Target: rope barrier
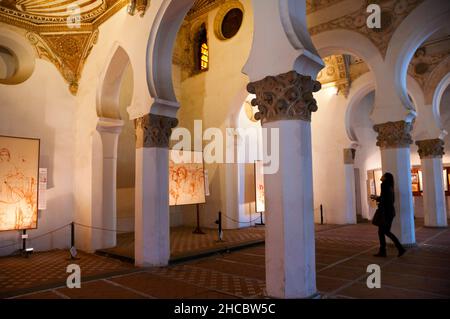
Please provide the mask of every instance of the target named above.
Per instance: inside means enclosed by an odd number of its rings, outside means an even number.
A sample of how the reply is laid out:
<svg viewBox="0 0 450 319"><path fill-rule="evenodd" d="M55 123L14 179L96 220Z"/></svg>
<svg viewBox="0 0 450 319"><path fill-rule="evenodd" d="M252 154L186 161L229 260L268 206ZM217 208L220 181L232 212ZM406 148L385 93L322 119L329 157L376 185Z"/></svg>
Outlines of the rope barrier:
<svg viewBox="0 0 450 319"><path fill-rule="evenodd" d="M242 223L246 224L250 224L254 222L259 219L260 219L260 217L256 217L255 219L248 221L250 222L242 221L238 221L230 217L225 214L222 215L224 216L228 219L234 222L239 224Z"/></svg>
<svg viewBox="0 0 450 319"><path fill-rule="evenodd" d="M124 233L130 233L130 231L126 231L116 230L104 228L92 226L90 226L78 223L75 222L74 224L82 227L89 228L97 230L107 231L111 232Z"/></svg>
<svg viewBox="0 0 450 319"><path fill-rule="evenodd" d="M71 223L67 224L58 228L48 232L32 238L29 238L28 241L30 241L38 239L46 236L56 232L60 230L65 228L66 227L71 225ZM10 247L21 244L21 241L14 243L3 246L0 246L0 249L2 249Z"/></svg>

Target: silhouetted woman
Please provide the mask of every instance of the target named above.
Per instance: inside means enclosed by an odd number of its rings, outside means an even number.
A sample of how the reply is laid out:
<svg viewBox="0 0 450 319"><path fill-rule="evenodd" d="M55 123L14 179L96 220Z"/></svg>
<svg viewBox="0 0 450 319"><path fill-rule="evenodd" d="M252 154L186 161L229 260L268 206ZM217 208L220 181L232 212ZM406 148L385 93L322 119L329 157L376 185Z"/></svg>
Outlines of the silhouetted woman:
<svg viewBox="0 0 450 319"><path fill-rule="evenodd" d="M393 242L398 250L398 257L402 256L406 250L401 244L396 236L390 231L393 220L395 216L394 200L395 202L394 193L394 179L392 173L385 173L380 180L382 181L381 188L381 196L372 196L371 198L377 201L380 212L383 216L383 222L378 227L378 231L380 246L379 252L373 256L380 257L386 257L386 243L385 236L389 237Z"/></svg>

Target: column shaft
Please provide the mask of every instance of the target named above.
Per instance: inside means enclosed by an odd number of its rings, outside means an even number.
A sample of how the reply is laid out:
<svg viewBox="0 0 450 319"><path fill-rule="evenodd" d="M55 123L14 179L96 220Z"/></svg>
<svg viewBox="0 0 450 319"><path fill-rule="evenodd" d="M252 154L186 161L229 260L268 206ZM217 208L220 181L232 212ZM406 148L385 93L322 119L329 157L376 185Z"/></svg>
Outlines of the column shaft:
<svg viewBox="0 0 450 319"><path fill-rule="evenodd" d="M320 90L320 83L298 73L292 71L278 76L269 76L260 81L248 84L248 91L256 95L256 99L252 100L252 105L257 106L259 111L255 114L255 118L262 121L263 129L267 130L267 134L263 134L265 154L269 154L278 147L270 145L274 140L279 143L279 154L272 154L272 166L278 164L278 169L265 169L266 227L266 289L269 296L280 298L306 298L316 294L315 249L313 203L312 153L311 146L311 112L317 111L317 105L312 93ZM272 134L278 134L280 140L272 139ZM274 163L273 155L278 155L278 163Z"/></svg>
<svg viewBox="0 0 450 319"><path fill-rule="evenodd" d="M380 124L374 126L374 130L378 133L376 145L380 147L383 173L390 173L394 176L395 207L396 215L393 221L392 227L392 231L404 245L415 245L414 207L413 202L411 180L410 145L412 142L411 136L412 124L405 121L399 121Z"/></svg>
<svg viewBox="0 0 450 319"><path fill-rule="evenodd" d="M424 219L424 225L431 227L447 227L446 201L444 188L442 157L444 153L444 141L440 139L429 139L427 140L415 141L419 148L418 151L421 158L423 181Z"/></svg>
<svg viewBox="0 0 450 319"><path fill-rule="evenodd" d="M170 257L170 234L169 211L169 154L168 149L171 130L177 123L177 119L151 114L135 120L136 132L136 157L135 214L135 265L140 266L162 266L167 265Z"/></svg>

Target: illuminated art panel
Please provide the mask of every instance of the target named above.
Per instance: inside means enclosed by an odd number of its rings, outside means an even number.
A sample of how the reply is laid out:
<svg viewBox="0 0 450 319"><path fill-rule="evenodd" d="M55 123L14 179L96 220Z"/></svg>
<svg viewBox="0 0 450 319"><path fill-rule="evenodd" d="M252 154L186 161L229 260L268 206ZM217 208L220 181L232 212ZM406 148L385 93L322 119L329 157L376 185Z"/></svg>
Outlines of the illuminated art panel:
<svg viewBox="0 0 450 319"><path fill-rule="evenodd" d="M169 156L169 205L173 206L194 204L205 203L205 183L203 163L203 157L201 152L174 151L170 151Z"/></svg>
<svg viewBox="0 0 450 319"><path fill-rule="evenodd" d="M37 228L38 178L39 156L39 140L13 137L0 136L0 231L14 230L33 229Z"/></svg>
<svg viewBox="0 0 450 319"><path fill-rule="evenodd" d="M265 212L265 192L264 181L263 162L261 161L255 161L255 177L256 199L256 212Z"/></svg>

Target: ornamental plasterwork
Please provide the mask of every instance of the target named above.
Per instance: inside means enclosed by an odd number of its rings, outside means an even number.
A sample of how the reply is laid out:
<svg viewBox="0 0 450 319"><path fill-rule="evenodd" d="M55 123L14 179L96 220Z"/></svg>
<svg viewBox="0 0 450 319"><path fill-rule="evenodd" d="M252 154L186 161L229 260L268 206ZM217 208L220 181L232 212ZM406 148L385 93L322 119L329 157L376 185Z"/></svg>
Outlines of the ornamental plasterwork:
<svg viewBox="0 0 450 319"><path fill-rule="evenodd" d="M379 50L384 57L389 43L389 42L394 32L408 14L420 4L424 0L382 0L376 1L370 0L368 1L364 1L359 9L349 14L324 23L320 24L309 29L310 33L312 36L319 33L331 30L340 29L345 29L357 32L369 38ZM366 22L370 12L367 12L367 6L372 3L376 3L380 5L381 9L381 29L372 29L368 28Z"/></svg>
<svg viewBox="0 0 450 319"><path fill-rule="evenodd" d="M226 0L196 0L188 13L187 12L186 20L192 20L197 18L209 12L210 11L228 1Z"/></svg>
<svg viewBox="0 0 450 319"><path fill-rule="evenodd" d="M85 62L99 36L98 27L127 4L129 0L80 0L65 2L54 0L47 1L35 0L22 0L18 1L8 0L0 0L0 22L27 30L26 37L34 47L39 58L45 59L54 64L68 84L70 92L75 95L78 89L78 85Z"/></svg>
<svg viewBox="0 0 450 319"><path fill-rule="evenodd" d="M419 48L410 63L408 70L408 74L413 77L424 91L426 103L431 103L435 88L446 74L450 72L450 48L447 44L447 49L438 52L428 53L426 47Z"/></svg>
<svg viewBox="0 0 450 319"><path fill-rule="evenodd" d="M308 14L326 8L330 6L338 3L343 1L345 0L306 0L306 10Z"/></svg>
<svg viewBox="0 0 450 319"><path fill-rule="evenodd" d="M317 79L322 85L324 89L329 86L336 86L339 94L343 94L346 98L348 95L351 83L349 69L349 56L341 55L333 55L323 58L325 66L318 74Z"/></svg>
<svg viewBox="0 0 450 319"><path fill-rule="evenodd" d="M440 139L430 139L426 140L416 141L416 145L418 146L418 152L421 159L428 158L441 158L445 154L444 149L444 141Z"/></svg>
<svg viewBox="0 0 450 319"><path fill-rule="evenodd" d="M173 127L174 129L178 124L178 119L154 114L148 114L143 117L139 118L135 120L136 140L136 148L152 148L156 147L161 148L168 148L169 146L170 138Z"/></svg>
<svg viewBox="0 0 450 319"><path fill-rule="evenodd" d="M274 121L283 120L296 120L311 121L311 113L318 111L317 103L313 96L313 92L318 92L321 88L320 82L314 80L309 76L305 76L300 74L295 71L291 71L286 73L275 76L269 76L259 81L249 83L247 87L248 92L257 96L251 102L252 106L258 106L258 111L255 115L255 120L261 120L262 124Z"/></svg>
<svg viewBox="0 0 450 319"><path fill-rule="evenodd" d="M377 137L377 141L376 145L382 149L393 148L400 148L409 147L412 142L411 132L412 130L413 124L405 121L397 121L395 122L390 122L374 125L374 130L378 133Z"/></svg>
<svg viewBox="0 0 450 319"><path fill-rule="evenodd" d="M136 12L140 12L140 16L143 17L148 7L148 3L151 1L145 0L130 0L127 8L127 12L131 15L134 16Z"/></svg>

